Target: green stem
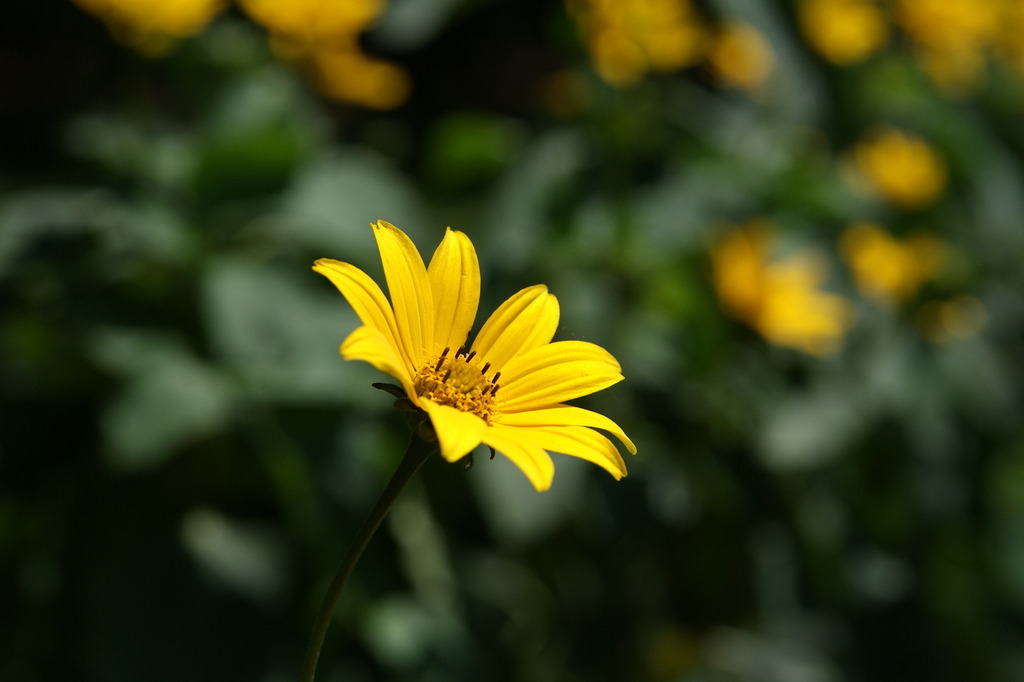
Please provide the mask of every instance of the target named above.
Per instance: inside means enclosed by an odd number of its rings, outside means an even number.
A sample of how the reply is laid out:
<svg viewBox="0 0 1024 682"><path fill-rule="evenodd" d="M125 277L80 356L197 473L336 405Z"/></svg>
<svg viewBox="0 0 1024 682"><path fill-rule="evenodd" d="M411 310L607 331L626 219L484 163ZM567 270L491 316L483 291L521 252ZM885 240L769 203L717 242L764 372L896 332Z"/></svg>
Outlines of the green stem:
<svg viewBox="0 0 1024 682"><path fill-rule="evenodd" d="M303 667L302 682L313 682L320 651L339 598L356 564L379 526L390 510L403 488L422 465L436 449L436 443L428 443L414 433L403 458L373 508L363 522L342 560L323 600L308 646Z"/></svg>

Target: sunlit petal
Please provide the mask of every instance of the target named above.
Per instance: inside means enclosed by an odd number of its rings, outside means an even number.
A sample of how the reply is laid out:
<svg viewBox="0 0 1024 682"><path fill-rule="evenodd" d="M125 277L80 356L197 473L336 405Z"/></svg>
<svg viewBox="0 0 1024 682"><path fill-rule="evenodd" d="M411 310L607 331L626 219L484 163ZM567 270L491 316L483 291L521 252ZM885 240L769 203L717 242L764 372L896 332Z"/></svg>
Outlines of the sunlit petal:
<svg viewBox="0 0 1024 682"><path fill-rule="evenodd" d="M561 341L539 347L513 360L502 371L500 392L498 398L499 407L502 413L544 408L604 389L623 379L618 362L604 349L591 343L579 341Z"/></svg>
<svg viewBox="0 0 1024 682"><path fill-rule="evenodd" d="M390 305L378 285L363 271L350 264L331 259L321 258L316 261L313 267L315 271L327 277L343 295L364 325L378 330L401 357L409 373L415 370L411 360L397 340L398 336L394 315Z"/></svg>
<svg viewBox="0 0 1024 682"><path fill-rule="evenodd" d="M626 475L626 466L617 448L608 438L590 428L578 426L549 426L545 427L508 427L518 441L529 443L544 450L577 457L598 465L613 475L616 479L620 479Z"/></svg>
<svg viewBox="0 0 1024 682"><path fill-rule="evenodd" d="M494 366L501 367L513 358L550 342L558 325L559 309L557 300L544 285L534 285L518 292L503 303L490 317L481 329L473 345L473 349Z"/></svg>
<svg viewBox="0 0 1024 682"><path fill-rule="evenodd" d="M453 462L462 458L480 444L486 427L485 421L473 413L461 411L453 407L438 404L428 399L421 399L420 405L428 413L437 436L441 454L446 460Z"/></svg>
<svg viewBox="0 0 1024 682"><path fill-rule="evenodd" d="M415 246L405 233L385 221L381 220L373 226L394 311L399 340L413 367L418 367L433 351L433 306L428 275L422 259Z"/></svg>
<svg viewBox="0 0 1024 682"><path fill-rule="evenodd" d="M504 425L526 427L577 426L598 428L609 432L616 436L626 447L631 454L636 454L636 447L621 428L612 420L598 413L583 408L567 405L555 405L548 408L502 414L499 421Z"/></svg>
<svg viewBox="0 0 1024 682"><path fill-rule="evenodd" d="M401 382L407 393L412 394L413 390L411 374L406 370L396 350L390 342L378 329L368 326L361 326L352 332L341 345L340 351L345 360L359 360L367 362L379 370L397 379Z"/></svg>
<svg viewBox="0 0 1024 682"><path fill-rule="evenodd" d="M544 449L527 440L520 437L520 432L513 427L503 427L499 425L487 428L483 435L483 442L505 456L518 466L538 491L546 490L550 487L554 473L554 466L550 456Z"/></svg>
<svg viewBox="0 0 1024 682"><path fill-rule="evenodd" d="M475 319L480 295L480 273L476 252L469 238L463 233L447 228L444 238L431 259L428 270L434 310L434 349L442 349L446 347L457 349L464 344Z"/></svg>

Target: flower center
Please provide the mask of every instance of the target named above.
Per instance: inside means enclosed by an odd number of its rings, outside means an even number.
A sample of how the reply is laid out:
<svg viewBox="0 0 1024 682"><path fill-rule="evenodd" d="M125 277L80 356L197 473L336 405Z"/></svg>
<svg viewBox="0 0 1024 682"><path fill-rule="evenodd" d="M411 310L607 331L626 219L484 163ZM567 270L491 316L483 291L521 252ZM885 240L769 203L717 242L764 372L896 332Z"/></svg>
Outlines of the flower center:
<svg viewBox="0 0 1024 682"><path fill-rule="evenodd" d="M464 412L470 412L489 422L494 410L494 397L499 387L500 372L496 372L491 378L486 377L490 366L489 362L480 366L475 352L466 353L464 348L458 350L453 356L449 354L450 348L445 348L433 363L421 367L414 377L414 387L417 395L427 398L436 403L453 407Z"/></svg>

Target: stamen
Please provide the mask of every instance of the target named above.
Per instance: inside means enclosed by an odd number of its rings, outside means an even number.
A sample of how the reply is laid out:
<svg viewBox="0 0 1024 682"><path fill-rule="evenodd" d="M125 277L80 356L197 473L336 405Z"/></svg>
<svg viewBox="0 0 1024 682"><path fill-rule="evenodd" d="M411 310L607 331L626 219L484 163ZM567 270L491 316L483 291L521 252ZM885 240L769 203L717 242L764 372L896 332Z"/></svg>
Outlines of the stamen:
<svg viewBox="0 0 1024 682"><path fill-rule="evenodd" d="M489 363L482 370L471 361L480 356L474 351L468 353L464 344L453 356L450 347L444 349L435 361L420 368L414 378L414 388L416 395L424 397L436 403L474 414L489 422L494 412L494 402L493 393L496 387L494 383L488 380L486 373L490 368Z"/></svg>
<svg viewBox="0 0 1024 682"><path fill-rule="evenodd" d="M498 381L501 375L501 371L498 371L491 380L492 383L497 384Z"/></svg>
<svg viewBox="0 0 1024 682"><path fill-rule="evenodd" d="M497 392L500 387L500 385L498 384L494 384L490 394L493 397Z"/></svg>
<svg viewBox="0 0 1024 682"><path fill-rule="evenodd" d="M491 363L487 362L481 369L481 374L486 374L491 365Z"/></svg>

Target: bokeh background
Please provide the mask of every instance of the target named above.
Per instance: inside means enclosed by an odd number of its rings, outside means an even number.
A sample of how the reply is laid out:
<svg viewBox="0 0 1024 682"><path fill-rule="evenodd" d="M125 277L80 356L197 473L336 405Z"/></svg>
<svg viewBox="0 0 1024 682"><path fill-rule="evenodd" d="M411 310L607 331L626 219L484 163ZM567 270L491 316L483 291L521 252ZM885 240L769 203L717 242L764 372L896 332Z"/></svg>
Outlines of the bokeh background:
<svg viewBox="0 0 1024 682"><path fill-rule="evenodd" d="M1024 4L1014 0L322 0L49 0L21 1L0 28L0 682L282 681L295 679L316 609L343 550L396 464L408 436L373 368L340 360L337 345L358 322L336 289L309 269L315 257L332 257L381 273L369 223L382 217L406 230L428 255L450 224L476 243L485 279L481 315L523 286L545 282L562 303L559 337L596 341L621 359L626 381L581 403L617 419L640 447L621 483L588 464L557 455L553 489L539 495L509 461L478 456L470 472L436 458L415 478L363 558L329 632L318 679L339 682L388 680L657 681L1024 680L1024 191Z"/></svg>

